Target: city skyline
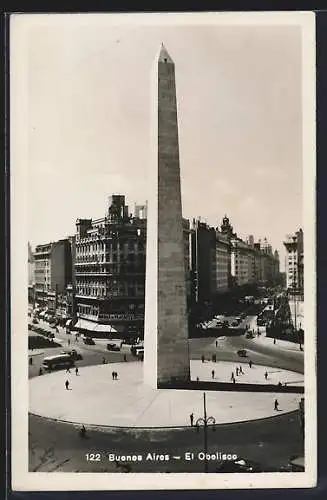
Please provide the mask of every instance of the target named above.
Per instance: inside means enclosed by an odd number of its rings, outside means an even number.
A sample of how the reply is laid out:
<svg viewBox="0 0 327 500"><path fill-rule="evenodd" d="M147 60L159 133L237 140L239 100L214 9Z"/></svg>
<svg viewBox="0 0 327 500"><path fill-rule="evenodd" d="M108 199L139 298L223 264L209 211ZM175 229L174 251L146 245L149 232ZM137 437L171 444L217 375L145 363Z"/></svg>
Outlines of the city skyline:
<svg viewBox="0 0 327 500"><path fill-rule="evenodd" d="M146 177L149 166L149 141L151 94L151 71L162 40L175 61L180 144L183 216L191 220L198 216L214 227L220 225L222 217L227 213L236 232L243 238L252 233L256 239L267 238L279 252L283 263L285 235L302 227L302 173L301 56L300 28L293 26L194 26L156 27L116 26L107 31L105 23L82 26L75 19L66 24L57 18L45 26L33 29L28 39L28 80L30 113L27 118L29 149L29 239L32 245L62 238L75 233L76 218L100 218L105 211L107 196L113 193L125 194L128 202L144 203L148 197Z"/></svg>

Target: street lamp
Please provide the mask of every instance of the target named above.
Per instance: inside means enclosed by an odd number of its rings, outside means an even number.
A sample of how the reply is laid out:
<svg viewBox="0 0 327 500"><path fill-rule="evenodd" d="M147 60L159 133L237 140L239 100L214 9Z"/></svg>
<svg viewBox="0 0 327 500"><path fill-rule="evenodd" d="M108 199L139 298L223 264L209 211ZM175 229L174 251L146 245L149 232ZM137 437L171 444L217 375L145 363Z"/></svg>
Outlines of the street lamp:
<svg viewBox="0 0 327 500"><path fill-rule="evenodd" d="M206 405L206 395L207 394L203 393L203 398L204 416L196 420L195 425L197 429L197 432L199 432L199 427L203 425L204 433L204 461L205 471L203 472L207 473L208 471L207 448L208 448L208 433L207 435L208 426L210 425L214 426L216 423L215 417L207 416ZM215 431L215 427L213 427L212 430Z"/></svg>

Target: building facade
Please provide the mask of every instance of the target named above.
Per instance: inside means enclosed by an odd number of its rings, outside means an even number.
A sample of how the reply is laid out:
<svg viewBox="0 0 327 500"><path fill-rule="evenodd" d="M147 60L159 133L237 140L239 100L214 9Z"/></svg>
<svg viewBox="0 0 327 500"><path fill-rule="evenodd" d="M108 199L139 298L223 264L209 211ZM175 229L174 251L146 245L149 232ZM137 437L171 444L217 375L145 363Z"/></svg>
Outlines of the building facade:
<svg viewBox="0 0 327 500"><path fill-rule="evenodd" d="M47 308L51 311L55 311L57 306L57 298L58 294L65 294L67 285L72 282L72 259L70 243L68 239L63 239L56 242L52 242L36 246L34 254L35 295L35 302L41 306Z"/></svg>
<svg viewBox="0 0 327 500"><path fill-rule="evenodd" d="M304 285L304 256L303 237L303 233L302 229L300 229L292 235L288 235L283 243L286 250L286 264L285 268L286 274L286 285L288 289L291 289L297 293L303 295Z"/></svg>
<svg viewBox="0 0 327 500"><path fill-rule="evenodd" d="M201 303L210 302L212 298L215 294L228 292L230 279L229 275L230 271L230 241L228 235L198 220L193 219L190 241L190 260L192 283L191 287L192 293L192 302Z"/></svg>
<svg viewBox="0 0 327 500"><path fill-rule="evenodd" d="M146 233L146 219L129 215L124 195L111 195L109 199L107 212L104 218L95 220L89 219L78 219L76 223L75 254L75 284L74 282L77 321L76 328L82 331L105 336L109 333L116 331L126 333L136 332L143 335L144 323L145 291Z"/></svg>

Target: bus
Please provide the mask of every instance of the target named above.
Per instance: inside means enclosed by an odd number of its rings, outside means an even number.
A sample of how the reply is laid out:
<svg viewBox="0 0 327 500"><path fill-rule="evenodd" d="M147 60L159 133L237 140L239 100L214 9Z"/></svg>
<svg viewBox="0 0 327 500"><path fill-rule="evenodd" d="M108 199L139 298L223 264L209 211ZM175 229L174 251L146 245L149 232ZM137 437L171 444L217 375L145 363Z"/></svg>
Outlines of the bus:
<svg viewBox="0 0 327 500"><path fill-rule="evenodd" d="M74 361L71 355L67 354L62 354L58 355L51 356L44 358L43 362L42 367L45 370L50 371L63 368L69 368L74 366Z"/></svg>

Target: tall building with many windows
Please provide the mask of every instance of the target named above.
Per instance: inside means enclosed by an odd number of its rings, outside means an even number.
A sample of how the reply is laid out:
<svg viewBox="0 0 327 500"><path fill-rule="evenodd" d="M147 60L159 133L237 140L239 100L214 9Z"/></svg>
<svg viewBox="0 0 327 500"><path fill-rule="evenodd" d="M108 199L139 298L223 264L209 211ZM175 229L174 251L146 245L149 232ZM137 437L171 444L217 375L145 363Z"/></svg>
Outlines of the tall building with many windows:
<svg viewBox="0 0 327 500"><path fill-rule="evenodd" d="M137 212L139 217L129 215L124 195L111 195L108 201L108 207L105 217L96 220L88 219L78 219L76 223L75 253L75 289L76 311L78 320L75 326L80 331L96 336L106 336L111 333L118 332L122 334L135 333L143 335L144 323L145 291L146 232L147 220L140 217L142 211Z"/></svg>
<svg viewBox="0 0 327 500"><path fill-rule="evenodd" d="M55 311L57 307L57 298L58 294L65 294L67 284L72 282L72 259L70 243L68 239L63 239L56 242L52 242L45 244L37 245L34 254L35 295L35 302L44 307L48 307L51 311Z"/></svg>
<svg viewBox="0 0 327 500"><path fill-rule="evenodd" d="M303 237L303 233L302 229L300 229L292 235L288 235L283 243L286 250L286 284L287 288L292 290L301 295L303 295L304 283L303 276L304 278L304 256Z"/></svg>

